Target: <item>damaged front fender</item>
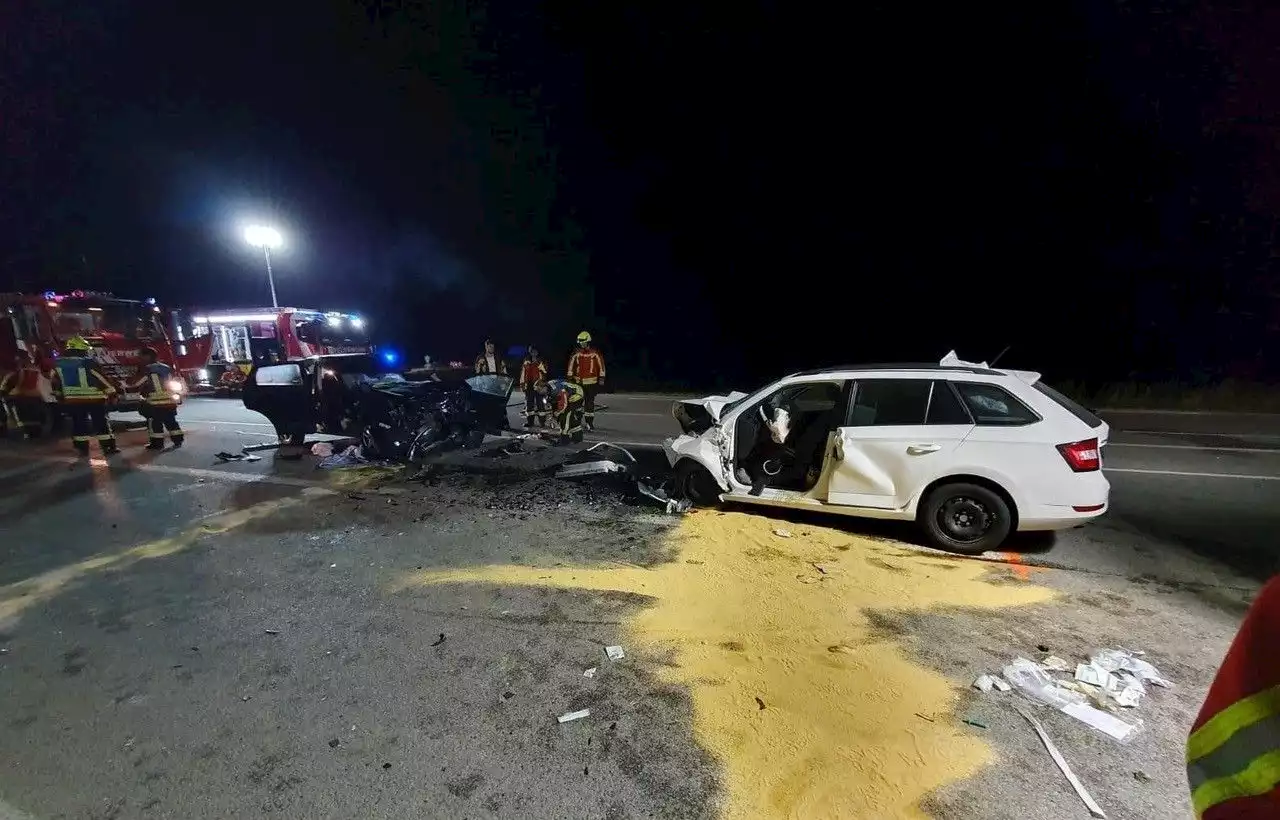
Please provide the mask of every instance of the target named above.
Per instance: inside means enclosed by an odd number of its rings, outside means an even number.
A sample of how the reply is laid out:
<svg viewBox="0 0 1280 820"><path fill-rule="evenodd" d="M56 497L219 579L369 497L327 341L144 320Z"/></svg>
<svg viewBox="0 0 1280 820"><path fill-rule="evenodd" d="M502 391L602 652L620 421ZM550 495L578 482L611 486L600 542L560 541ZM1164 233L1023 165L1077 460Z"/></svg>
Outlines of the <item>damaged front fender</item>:
<svg viewBox="0 0 1280 820"><path fill-rule="evenodd" d="M681 461L690 460L704 467L721 489L726 492L730 490L726 473L726 462L721 451L721 441L723 437L718 431L709 431L703 435L684 435L663 441L663 449L669 465L674 469Z"/></svg>

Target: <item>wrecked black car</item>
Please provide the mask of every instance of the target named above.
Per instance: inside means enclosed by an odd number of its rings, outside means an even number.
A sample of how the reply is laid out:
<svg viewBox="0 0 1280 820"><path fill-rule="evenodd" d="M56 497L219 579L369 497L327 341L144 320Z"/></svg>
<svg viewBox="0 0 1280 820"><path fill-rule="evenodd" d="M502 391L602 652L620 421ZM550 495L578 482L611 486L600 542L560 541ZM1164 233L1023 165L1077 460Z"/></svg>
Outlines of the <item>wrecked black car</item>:
<svg viewBox="0 0 1280 820"><path fill-rule="evenodd" d="M438 375L427 381L411 381L385 367L375 355L345 354L309 358L255 367L245 380L243 406L267 417L282 440L301 445L308 433L316 432L358 438L367 456L396 461L416 461L449 446L477 446L486 434L500 434L508 429L507 403L515 380L505 376L488 375L464 377L466 373Z"/></svg>

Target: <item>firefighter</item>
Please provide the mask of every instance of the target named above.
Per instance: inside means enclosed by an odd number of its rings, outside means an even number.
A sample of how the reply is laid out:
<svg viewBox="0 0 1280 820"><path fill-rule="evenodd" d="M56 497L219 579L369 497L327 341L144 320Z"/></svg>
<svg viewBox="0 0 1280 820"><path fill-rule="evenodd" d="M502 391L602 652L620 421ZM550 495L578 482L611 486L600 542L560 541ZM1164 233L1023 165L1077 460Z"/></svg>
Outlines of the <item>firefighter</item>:
<svg viewBox="0 0 1280 820"><path fill-rule="evenodd" d="M8 393L16 383L17 371L12 370L0 369L0 434L5 437L17 435L21 429L21 424L16 413L16 407L8 397Z"/></svg>
<svg viewBox="0 0 1280 820"><path fill-rule="evenodd" d="M534 428L536 418L537 427L545 426L547 411L547 398L536 390L538 382L545 380L548 372L546 364L540 357L538 349L530 345L522 363L518 387L525 393L525 429Z"/></svg>
<svg viewBox="0 0 1280 820"><path fill-rule="evenodd" d="M175 449L184 445L185 435L177 419L178 407L181 401L180 394L171 389L170 382L175 379L171 366L158 361L156 351L148 347L141 350L143 363L137 379L128 386L137 390L146 400L149 437L148 450L163 450L166 431Z"/></svg>
<svg viewBox="0 0 1280 820"><path fill-rule="evenodd" d="M115 439L110 430L107 412L109 403L115 399L117 390L101 371L96 361L90 356L91 347L82 337L74 336L66 342L64 355L57 360L53 373L53 391L60 403L63 414L71 420L74 447L82 455L89 455L91 438L96 438L104 455L113 455L119 452Z"/></svg>
<svg viewBox="0 0 1280 820"><path fill-rule="evenodd" d="M495 353L495 345L492 339L486 339L484 343L484 351L475 359L475 371L477 375L498 375L505 376L507 372L505 361Z"/></svg>
<svg viewBox="0 0 1280 820"><path fill-rule="evenodd" d="M1275 651L1280 642L1280 576L1271 579L1261 590L1246 615L1216 675L1190 733L1187 745L1188 779L1195 816L1201 820L1257 820L1280 817L1280 655Z"/></svg>
<svg viewBox="0 0 1280 820"><path fill-rule="evenodd" d="M7 426L11 432L22 432L24 437L31 438L44 424L45 404L41 383L43 375L26 350L19 350L18 369L0 380L0 400L4 403Z"/></svg>
<svg viewBox="0 0 1280 820"><path fill-rule="evenodd" d="M592 346L592 335L584 330L577 335L577 349L571 354L567 369L567 379L581 386L584 397L584 423L587 430L594 430L595 404L596 395L604 383L606 374L604 361L600 352Z"/></svg>
<svg viewBox="0 0 1280 820"><path fill-rule="evenodd" d="M583 441L583 430L582 426L584 391L580 385L566 380L554 379L549 381L541 380L536 383L535 388L540 395L544 396L549 403L560 435L560 443L579 442Z"/></svg>

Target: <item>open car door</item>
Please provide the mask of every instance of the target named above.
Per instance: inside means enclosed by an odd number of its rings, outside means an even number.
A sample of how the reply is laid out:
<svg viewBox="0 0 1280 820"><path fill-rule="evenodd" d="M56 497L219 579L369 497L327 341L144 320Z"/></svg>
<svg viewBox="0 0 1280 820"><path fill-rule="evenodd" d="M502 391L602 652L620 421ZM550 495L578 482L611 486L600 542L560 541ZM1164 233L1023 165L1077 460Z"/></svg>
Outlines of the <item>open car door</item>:
<svg viewBox="0 0 1280 820"><path fill-rule="evenodd" d="M304 435L315 430L314 403L311 381L304 362L290 362L284 364L261 366L254 368L246 379L243 390L243 403L246 408L262 414L274 425L279 434Z"/></svg>
<svg viewBox="0 0 1280 820"><path fill-rule="evenodd" d="M480 429L488 431L498 431L508 428L508 404L515 380L509 376L495 375L477 375L465 380L469 390L468 399L475 417L475 422Z"/></svg>

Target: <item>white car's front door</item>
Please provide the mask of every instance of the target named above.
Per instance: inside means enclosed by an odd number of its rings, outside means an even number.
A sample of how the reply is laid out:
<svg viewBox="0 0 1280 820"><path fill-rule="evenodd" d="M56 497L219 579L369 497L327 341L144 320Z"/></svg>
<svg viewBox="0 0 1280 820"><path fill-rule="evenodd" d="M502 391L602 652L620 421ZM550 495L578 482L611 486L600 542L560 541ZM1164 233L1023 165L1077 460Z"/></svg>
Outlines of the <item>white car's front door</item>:
<svg viewBox="0 0 1280 820"><path fill-rule="evenodd" d="M967 413L947 382L922 378L860 380L853 391L844 425L837 429L828 458L834 459L829 479L827 500L829 504L886 509L903 508L923 486L946 471L962 441L974 428Z"/></svg>

